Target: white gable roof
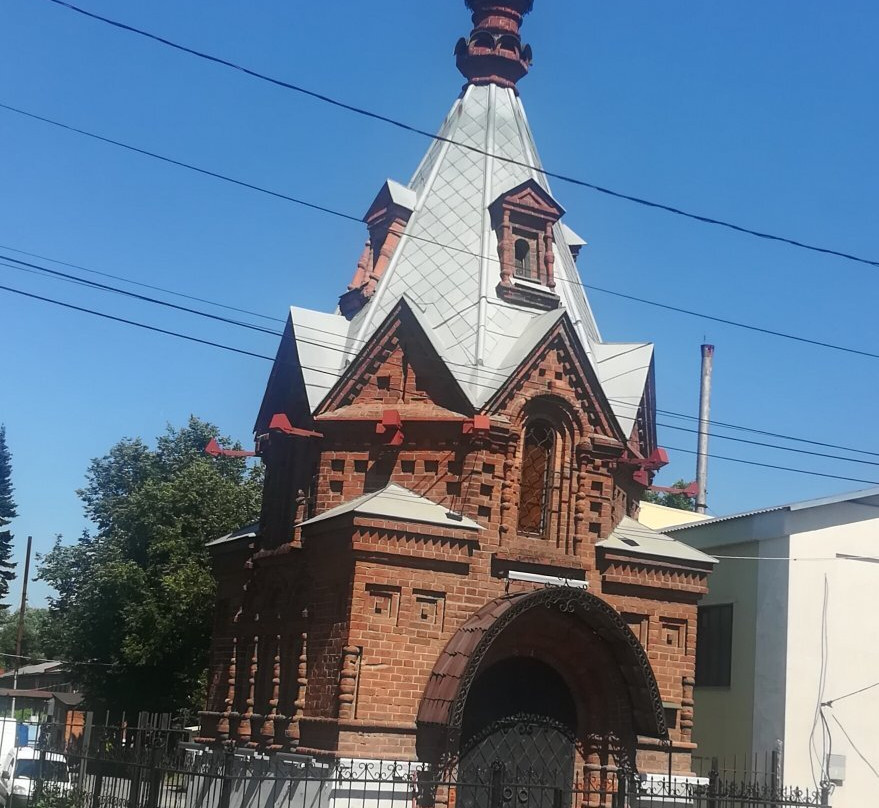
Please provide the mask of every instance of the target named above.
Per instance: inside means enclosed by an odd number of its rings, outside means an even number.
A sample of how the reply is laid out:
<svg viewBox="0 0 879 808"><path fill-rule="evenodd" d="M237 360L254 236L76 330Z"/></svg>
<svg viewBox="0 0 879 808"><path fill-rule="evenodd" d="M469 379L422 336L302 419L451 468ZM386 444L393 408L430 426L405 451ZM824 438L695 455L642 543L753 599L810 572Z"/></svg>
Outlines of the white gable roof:
<svg viewBox="0 0 879 808"><path fill-rule="evenodd" d="M470 530L482 530L479 524L397 484L392 483L375 492L364 495L322 513L301 523L302 528L347 514L381 517L386 519L425 523L451 528Z"/></svg>
<svg viewBox="0 0 879 808"><path fill-rule="evenodd" d="M702 563L716 563L717 559L667 535L652 529L625 515L620 523L607 539L597 542L596 547L655 557Z"/></svg>
<svg viewBox="0 0 879 808"><path fill-rule="evenodd" d="M594 363L604 391L623 431L627 437L631 435L645 388L653 354L653 345L648 343L594 343L593 348Z"/></svg>
<svg viewBox="0 0 879 808"><path fill-rule="evenodd" d="M358 351L352 347L348 347L348 323L342 315L324 313L296 307L290 307L290 320L310 408L314 412Z"/></svg>

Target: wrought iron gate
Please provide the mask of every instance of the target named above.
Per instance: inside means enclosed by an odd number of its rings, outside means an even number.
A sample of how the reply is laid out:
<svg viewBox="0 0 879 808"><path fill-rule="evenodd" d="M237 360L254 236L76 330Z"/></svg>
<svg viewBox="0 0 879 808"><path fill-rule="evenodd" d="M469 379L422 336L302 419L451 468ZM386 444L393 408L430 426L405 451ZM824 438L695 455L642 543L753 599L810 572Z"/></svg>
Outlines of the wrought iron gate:
<svg viewBox="0 0 879 808"><path fill-rule="evenodd" d="M561 808L573 785L575 741L571 730L559 721L543 716L518 714L493 721L467 742L460 758L458 773L457 801L460 808Z"/></svg>

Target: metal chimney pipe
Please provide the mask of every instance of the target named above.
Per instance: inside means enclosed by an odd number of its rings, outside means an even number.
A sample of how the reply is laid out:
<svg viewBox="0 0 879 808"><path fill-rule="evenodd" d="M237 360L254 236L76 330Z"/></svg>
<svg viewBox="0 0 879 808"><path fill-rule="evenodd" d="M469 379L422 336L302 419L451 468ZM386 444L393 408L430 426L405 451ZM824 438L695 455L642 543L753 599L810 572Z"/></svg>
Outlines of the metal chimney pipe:
<svg viewBox="0 0 879 808"><path fill-rule="evenodd" d="M711 384L713 364L714 346L704 343L701 347L702 361L701 366L701 374L696 475L697 491L695 510L699 513L705 513L707 509L707 479Z"/></svg>

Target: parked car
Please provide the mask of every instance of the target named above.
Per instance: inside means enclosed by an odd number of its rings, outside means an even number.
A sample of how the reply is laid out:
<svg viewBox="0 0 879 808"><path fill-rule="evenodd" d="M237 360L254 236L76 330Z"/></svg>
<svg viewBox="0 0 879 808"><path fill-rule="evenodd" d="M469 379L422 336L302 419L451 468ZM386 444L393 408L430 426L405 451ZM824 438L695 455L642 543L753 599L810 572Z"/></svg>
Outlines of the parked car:
<svg viewBox="0 0 879 808"><path fill-rule="evenodd" d="M7 752L0 770L0 808L24 808L35 790L37 780L41 778L44 790L50 790L54 793L68 793L71 789L69 778L67 760L63 755L49 752L42 753L38 750L31 747L17 747Z"/></svg>

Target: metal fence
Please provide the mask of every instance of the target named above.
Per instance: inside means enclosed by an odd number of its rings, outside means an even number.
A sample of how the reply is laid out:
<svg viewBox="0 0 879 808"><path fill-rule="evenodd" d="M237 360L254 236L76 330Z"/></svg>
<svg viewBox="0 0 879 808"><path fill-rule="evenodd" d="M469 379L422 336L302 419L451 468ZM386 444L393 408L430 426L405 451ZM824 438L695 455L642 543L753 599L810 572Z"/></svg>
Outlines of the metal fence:
<svg viewBox="0 0 879 808"><path fill-rule="evenodd" d="M28 778L0 771L0 803L6 808L803 808L828 804L826 793L783 786L777 759L771 757L769 765L758 767L755 761L735 761L739 769L730 768L730 762L695 758L693 776L628 772L612 766L584 766L562 778L547 777L545 767L522 765L463 766L451 773L413 762L320 759L292 754L261 755L249 749L209 749L187 741L183 731L147 726L132 728L123 726L93 728L88 737L67 737L48 726L34 749L19 753L19 761L28 760Z"/></svg>

